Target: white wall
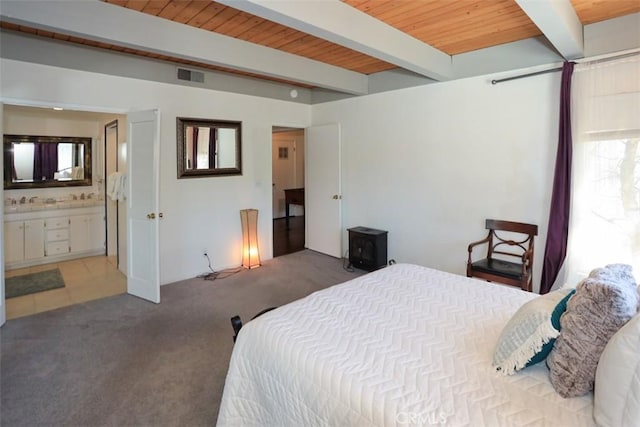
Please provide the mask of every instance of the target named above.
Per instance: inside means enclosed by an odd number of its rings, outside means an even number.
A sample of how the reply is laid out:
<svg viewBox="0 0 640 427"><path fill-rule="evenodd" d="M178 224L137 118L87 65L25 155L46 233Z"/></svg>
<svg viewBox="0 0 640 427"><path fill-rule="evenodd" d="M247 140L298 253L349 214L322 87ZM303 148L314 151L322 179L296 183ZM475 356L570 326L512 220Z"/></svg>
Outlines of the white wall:
<svg viewBox="0 0 640 427"><path fill-rule="evenodd" d="M539 287L557 142L557 125L560 73L555 73L494 85L489 84L491 78L481 77L442 83L312 106L313 125L340 121L342 126L344 245L346 249L347 228L362 225L389 231L389 257L399 262L412 262L464 275L468 243L485 237L484 219L494 218L539 224L539 232L535 250L534 289Z"/></svg>
<svg viewBox="0 0 640 427"><path fill-rule="evenodd" d="M164 284L191 277L209 271L203 253L204 248L209 252L214 269L241 265L240 250L241 235L239 209L257 208L259 212L259 226L261 257L266 260L272 257L271 190L271 132L273 124L305 128L310 123L310 106L289 102L105 75L2 59L0 63L2 97L5 102L19 100L74 106L82 110L97 110L120 112L158 108L161 114L160 179L160 209L165 215L160 224L160 282ZM243 176L184 179L177 180L176 151L176 116L242 121L243 149Z"/></svg>
<svg viewBox="0 0 640 427"><path fill-rule="evenodd" d="M389 257L401 262L414 262L463 275L468 242L484 237L484 218L497 218L536 223L540 227L536 250L535 287L540 279L557 137L559 74L548 74L492 86L488 81L495 76L454 81L316 105L311 107L287 102L69 70L3 59L0 63L2 75L1 88L4 99L33 101L117 112L154 108L161 110L161 151L160 206L164 216L160 229L161 283L168 283L208 271L202 252L206 248L216 269L240 264L240 240L239 209L258 208L261 258L271 259L271 125L302 127L312 124L341 122L343 138L343 184L344 228L361 225L389 230ZM176 175L175 116L243 121L243 176L177 180Z"/></svg>

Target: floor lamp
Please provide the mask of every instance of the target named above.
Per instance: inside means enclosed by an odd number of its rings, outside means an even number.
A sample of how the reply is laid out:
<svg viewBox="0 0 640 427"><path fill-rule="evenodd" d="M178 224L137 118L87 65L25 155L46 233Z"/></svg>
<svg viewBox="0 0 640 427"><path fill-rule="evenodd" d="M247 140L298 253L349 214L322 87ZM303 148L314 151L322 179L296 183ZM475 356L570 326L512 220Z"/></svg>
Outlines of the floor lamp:
<svg viewBox="0 0 640 427"><path fill-rule="evenodd" d="M261 266L260 261L258 245L258 234L257 229L258 209L245 209L240 211L241 222L242 226L242 236L243 240L242 249L243 253L242 260L242 266L248 269L255 268Z"/></svg>

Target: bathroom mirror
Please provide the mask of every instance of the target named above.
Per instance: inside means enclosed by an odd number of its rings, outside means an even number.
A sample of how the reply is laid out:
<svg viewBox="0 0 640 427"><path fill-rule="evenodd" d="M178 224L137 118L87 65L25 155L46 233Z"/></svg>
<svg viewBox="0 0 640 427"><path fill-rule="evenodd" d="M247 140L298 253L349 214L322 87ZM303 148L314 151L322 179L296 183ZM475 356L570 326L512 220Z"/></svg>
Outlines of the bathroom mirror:
<svg viewBox="0 0 640 427"><path fill-rule="evenodd" d="M91 137L66 137L44 136L14 135L4 135L3 141L4 157L4 189L24 189L73 186L92 186L91 167L92 163L91 154Z"/></svg>
<svg viewBox="0 0 640 427"><path fill-rule="evenodd" d="M215 176L241 175L241 122L198 119L177 117L177 178L191 178Z"/></svg>

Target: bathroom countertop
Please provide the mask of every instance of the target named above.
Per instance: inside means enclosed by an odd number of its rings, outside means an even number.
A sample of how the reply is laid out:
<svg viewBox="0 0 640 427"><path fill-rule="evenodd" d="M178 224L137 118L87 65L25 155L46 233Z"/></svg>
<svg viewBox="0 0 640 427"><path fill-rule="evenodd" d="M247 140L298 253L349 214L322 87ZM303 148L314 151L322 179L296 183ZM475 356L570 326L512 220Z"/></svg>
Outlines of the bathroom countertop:
<svg viewBox="0 0 640 427"><path fill-rule="evenodd" d="M62 209L70 209L100 206L104 205L104 199L86 199L82 200L78 199L79 200L69 200L57 201L54 203L46 203L40 202L9 205L4 205L4 213L7 214L28 212L37 211L44 211Z"/></svg>

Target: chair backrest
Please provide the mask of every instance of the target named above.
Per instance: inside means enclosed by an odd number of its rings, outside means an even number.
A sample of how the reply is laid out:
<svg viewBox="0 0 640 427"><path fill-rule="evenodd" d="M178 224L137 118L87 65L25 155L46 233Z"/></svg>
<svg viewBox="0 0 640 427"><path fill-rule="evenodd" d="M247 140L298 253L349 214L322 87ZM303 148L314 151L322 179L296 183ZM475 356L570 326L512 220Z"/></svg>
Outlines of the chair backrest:
<svg viewBox="0 0 640 427"><path fill-rule="evenodd" d="M526 251L533 251L534 243L534 237L538 232L538 225L491 219L487 219L485 228L489 230L489 237L487 258L491 258L495 254L507 255L520 258ZM496 233L501 231L512 233L518 233L528 236L520 240L504 238ZM505 246L511 249L520 248L521 250L519 253L507 252L501 246ZM496 241L494 244L494 238Z"/></svg>

